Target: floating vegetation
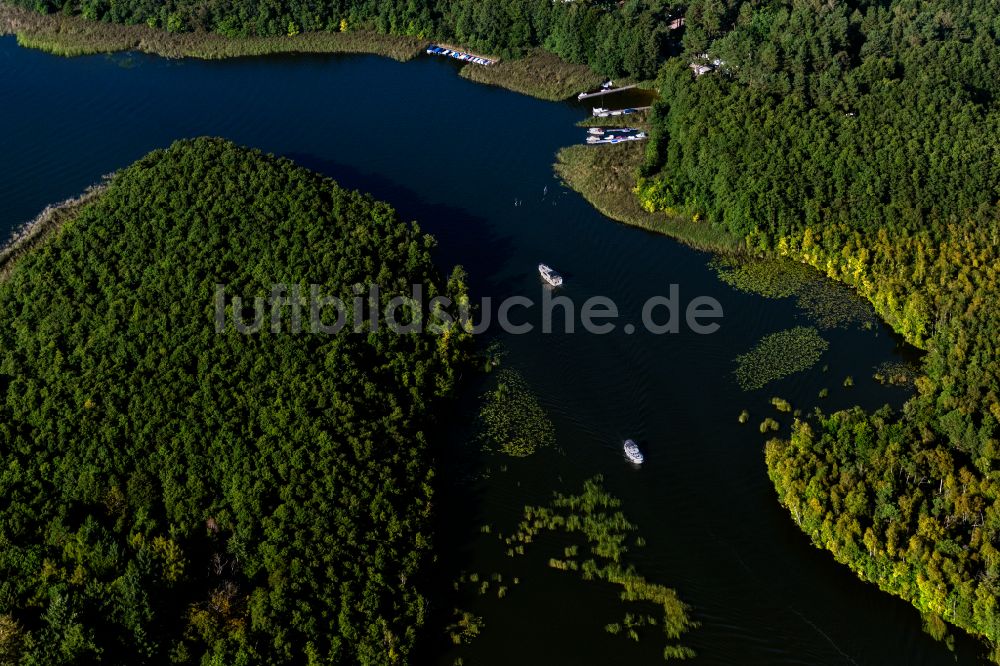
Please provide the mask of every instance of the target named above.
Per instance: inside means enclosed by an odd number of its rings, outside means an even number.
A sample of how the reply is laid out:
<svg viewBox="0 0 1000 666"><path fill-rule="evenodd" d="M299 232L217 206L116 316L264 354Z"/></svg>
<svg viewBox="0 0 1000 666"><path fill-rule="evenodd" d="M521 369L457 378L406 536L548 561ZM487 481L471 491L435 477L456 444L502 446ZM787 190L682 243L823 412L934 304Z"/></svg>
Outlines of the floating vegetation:
<svg viewBox="0 0 1000 666"><path fill-rule="evenodd" d="M627 613L624 622L606 625L604 630L614 634L624 630L629 637L638 640L640 627L660 626L671 641L675 641L698 623L688 617L688 608L673 589L648 581L636 572L633 566L624 564L623 560L627 552L626 539L636 528L620 511L621 502L606 492L602 485L603 478L599 476L584 483L583 493L576 495L555 494L552 503L545 507L526 506L517 533L506 539L507 543L531 544L542 532L561 532L583 536L587 543L585 548L575 546L563 548L564 559L551 558L548 566L565 571L578 571L584 580L597 580L621 586L621 599L626 602L653 603L663 612L662 622L653 616ZM664 659L687 658L696 654L690 648L672 642L664 648Z"/></svg>
<svg viewBox="0 0 1000 666"><path fill-rule="evenodd" d="M605 626L605 630L609 633L616 635L620 633L624 630L626 635L633 640L639 642L639 636L638 629L649 626L657 626L657 621L655 617L648 615L634 615L631 613L626 613L623 623L611 623Z"/></svg>
<svg viewBox="0 0 1000 666"><path fill-rule="evenodd" d="M501 341L497 340L493 340L487 346L481 355L484 371L491 372L502 363L503 358L507 355L508 351Z"/></svg>
<svg viewBox="0 0 1000 666"><path fill-rule="evenodd" d="M792 374L808 369L817 363L828 345L815 328L798 327L764 336L751 351L736 357L737 368L735 373L740 384L746 390L754 390L762 388L771 382Z"/></svg>
<svg viewBox="0 0 1000 666"><path fill-rule="evenodd" d="M468 643L478 636L485 625L482 618L470 612L461 610L456 608L454 611L454 621L450 624L445 629L451 640L456 645L460 645Z"/></svg>
<svg viewBox="0 0 1000 666"><path fill-rule="evenodd" d="M829 390L828 388L824 388L819 391L818 397L821 398L827 398L829 395Z"/></svg>
<svg viewBox="0 0 1000 666"><path fill-rule="evenodd" d="M483 395L483 404L479 414L486 446L515 457L525 457L531 455L538 448L553 445L555 441L554 426L520 373L511 369L502 369L497 374L497 387Z"/></svg>
<svg viewBox="0 0 1000 666"><path fill-rule="evenodd" d="M771 397L771 404L780 412L792 412L792 406L790 402L784 399L777 397Z"/></svg>
<svg viewBox="0 0 1000 666"><path fill-rule="evenodd" d="M843 383L843 387L850 387L854 386L854 381L853 376L849 375L844 379Z"/></svg>
<svg viewBox="0 0 1000 666"><path fill-rule="evenodd" d="M477 596L485 596L491 589L495 591L498 599L504 598L509 590L508 586L503 584L504 580L504 576L500 573L494 573L488 576L479 574L474 572L467 574L463 572L453 583L453 588L457 591L461 591L463 587L471 588ZM512 581L513 586L519 584L519 579L515 577ZM496 583L495 587L490 583Z"/></svg>
<svg viewBox="0 0 1000 666"><path fill-rule="evenodd" d="M853 325L870 327L878 320L871 305L848 286L827 278L811 266L785 259L776 258L756 259L743 259L728 257L713 260L712 265L722 281L737 289L769 298L783 298L794 297L797 304L818 327L826 329L847 327Z"/></svg>
<svg viewBox="0 0 1000 666"><path fill-rule="evenodd" d="M777 421L770 417L768 417L759 425L759 429L762 434L779 430L779 425Z"/></svg>
<svg viewBox="0 0 1000 666"><path fill-rule="evenodd" d="M743 409L738 417L738 421L741 425L747 423L750 417L750 413L747 409Z"/></svg>
<svg viewBox="0 0 1000 666"><path fill-rule="evenodd" d="M913 384L917 375L917 370L912 364L901 362L888 361L881 364L877 367L873 377L878 383L896 386L909 386Z"/></svg>

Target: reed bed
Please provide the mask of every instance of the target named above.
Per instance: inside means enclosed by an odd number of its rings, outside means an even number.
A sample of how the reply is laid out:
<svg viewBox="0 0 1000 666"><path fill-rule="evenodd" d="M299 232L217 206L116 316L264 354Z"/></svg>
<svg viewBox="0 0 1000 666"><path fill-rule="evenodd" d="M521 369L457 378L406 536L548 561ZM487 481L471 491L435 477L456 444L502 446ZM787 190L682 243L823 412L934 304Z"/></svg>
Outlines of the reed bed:
<svg viewBox="0 0 1000 666"><path fill-rule="evenodd" d="M48 206L35 218L16 229L0 251L0 280L5 280L10 274L19 259L32 250L40 245L68 221L74 219L82 208L97 199L107 188L107 182L89 187L82 195Z"/></svg>
<svg viewBox="0 0 1000 666"><path fill-rule="evenodd" d="M644 159L644 147L641 142L627 142L615 145L575 145L562 149L557 155L556 172L568 186L578 192L592 205L608 217L620 222L670 236L696 248L728 253L741 252L741 241L705 221L698 222L680 217L672 217L663 212L650 212L644 209L634 191L638 170Z"/></svg>
<svg viewBox="0 0 1000 666"><path fill-rule="evenodd" d="M124 51L139 51L171 58L188 57L211 59L278 54L313 53L362 53L378 55L404 61L411 59L422 51L427 42L415 37L388 35L365 31L339 32L312 32L293 36L229 38L217 34L200 32L175 34L143 25L128 26L87 20L77 16L45 15L0 3L0 34L15 34L20 46L38 49L58 56L75 56Z"/></svg>
<svg viewBox="0 0 1000 666"><path fill-rule="evenodd" d="M488 66L469 64L462 68L459 75L476 82L501 87L524 94L549 101L562 101L583 91L594 88L602 82L603 78L586 66L567 63L556 56L543 50L536 50L529 53L526 57L514 60L507 60Z"/></svg>

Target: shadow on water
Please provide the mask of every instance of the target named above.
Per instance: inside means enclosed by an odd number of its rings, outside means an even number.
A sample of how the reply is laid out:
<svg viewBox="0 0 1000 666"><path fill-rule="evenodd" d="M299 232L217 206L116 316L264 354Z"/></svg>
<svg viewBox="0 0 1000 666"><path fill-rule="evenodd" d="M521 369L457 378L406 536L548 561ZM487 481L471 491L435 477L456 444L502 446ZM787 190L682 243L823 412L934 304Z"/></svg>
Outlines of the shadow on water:
<svg viewBox="0 0 1000 666"><path fill-rule="evenodd" d="M427 202L417 193L376 173L364 172L349 165L309 154L292 153L284 155L299 165L330 177L343 187L361 191L371 195L376 199L390 203L403 221L416 220L423 231L434 236L437 243L434 259L439 262L444 258L460 258L468 273L469 286L473 294L480 292L482 276L495 276L513 254L512 241L489 230L489 226L482 220L472 216L468 210ZM439 270L446 276L453 266L438 265ZM514 287L510 284L500 283L499 288L508 290ZM493 288L499 285L491 281Z"/></svg>

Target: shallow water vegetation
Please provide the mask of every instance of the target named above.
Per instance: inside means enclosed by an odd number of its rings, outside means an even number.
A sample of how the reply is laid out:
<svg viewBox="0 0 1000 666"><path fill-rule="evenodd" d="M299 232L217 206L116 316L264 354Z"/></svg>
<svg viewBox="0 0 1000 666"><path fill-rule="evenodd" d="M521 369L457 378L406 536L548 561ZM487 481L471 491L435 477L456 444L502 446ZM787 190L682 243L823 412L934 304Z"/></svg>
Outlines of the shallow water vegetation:
<svg viewBox="0 0 1000 666"><path fill-rule="evenodd" d="M797 304L807 315L810 321L820 328L843 328L852 325L871 326L877 322L874 308L851 288L826 277L812 267L789 259L776 257L754 258L743 256L726 256L712 260L712 265L722 281L744 292L757 294L769 298L795 298Z"/></svg>
<svg viewBox="0 0 1000 666"><path fill-rule="evenodd" d="M798 326L794 328L767 335L759 341L753 349L735 359L737 366L735 373L740 385L746 390L754 390L762 388L772 382L792 374L809 369L817 363L828 347L827 341L823 339L815 328Z"/></svg>
<svg viewBox="0 0 1000 666"><path fill-rule="evenodd" d="M912 386L918 375L918 369L909 363L888 361L881 364L877 367L872 377L881 384L896 386Z"/></svg>
<svg viewBox="0 0 1000 666"><path fill-rule="evenodd" d="M525 457L534 453L537 449L554 445L555 441L554 426L520 372L512 369L504 369L496 372L496 386L484 394L479 416L481 431L480 436L487 447L513 457Z"/></svg>
<svg viewBox="0 0 1000 666"><path fill-rule="evenodd" d="M453 622L447 626L445 630L453 644L458 645L466 644L477 638L486 625L483 618L470 612L455 608L453 612Z"/></svg>
<svg viewBox="0 0 1000 666"><path fill-rule="evenodd" d="M771 404L780 412L792 412L792 407L791 403L787 400L779 397L771 397Z"/></svg>
<svg viewBox="0 0 1000 666"><path fill-rule="evenodd" d="M764 434L777 431L779 428L779 423L774 419L770 417L766 417L760 424L759 427L759 431Z"/></svg>
<svg viewBox="0 0 1000 666"><path fill-rule="evenodd" d="M698 624L689 617L689 607L681 601L675 590L649 581L635 571L633 566L624 562L628 549L624 542L637 529L620 510L621 502L604 490L602 477L598 476L585 482L582 492L577 495L555 494L549 506L526 506L518 531L507 540L529 545L545 532L557 532L584 537L587 553L581 553L578 546L564 547L563 554L576 556L576 560L550 558L549 565L558 570L579 572L584 580L604 581L621 587L620 597L623 601L656 605L662 613L662 621L647 614L627 614L623 624L627 634L635 640L639 639L638 628L659 625L670 641L676 641ZM694 656L694 650L677 643L669 643L664 650L664 659L680 659ZM620 633L622 624L615 623L604 626L609 633Z"/></svg>

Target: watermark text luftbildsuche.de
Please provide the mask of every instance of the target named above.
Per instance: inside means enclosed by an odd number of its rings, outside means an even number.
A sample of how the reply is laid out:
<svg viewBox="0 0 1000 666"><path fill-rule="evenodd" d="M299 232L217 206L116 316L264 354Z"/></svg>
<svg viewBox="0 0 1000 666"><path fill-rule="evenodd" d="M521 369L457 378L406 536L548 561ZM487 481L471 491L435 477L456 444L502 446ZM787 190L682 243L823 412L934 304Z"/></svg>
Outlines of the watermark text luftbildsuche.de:
<svg viewBox="0 0 1000 666"><path fill-rule="evenodd" d="M539 329L546 334L584 332L597 335L609 334L621 328L626 334L636 333L637 327L631 322L622 323L618 306L612 298L598 295L591 296L579 304L568 296L555 294L551 288L543 285L539 299L517 294L497 301L487 295L475 305L465 298L457 302L442 294L426 299L424 285L412 284L408 294L385 298L379 286L355 284L347 298L325 292L323 285L311 284L306 288L299 284L274 283L268 294L246 297L229 293L228 284L216 284L213 299L215 332L226 332L229 321L237 332L248 334L270 331L275 334L297 334L306 333L332 335L348 332L362 333L377 330L383 326L398 334L426 333L439 334L457 326L473 334L481 334L495 326L507 334L524 335ZM657 335L681 333L684 329L703 336L719 330L724 308L718 300L709 296L698 296L685 303L681 301L679 284L671 284L664 295L649 297L642 305L639 319L642 330Z"/></svg>

